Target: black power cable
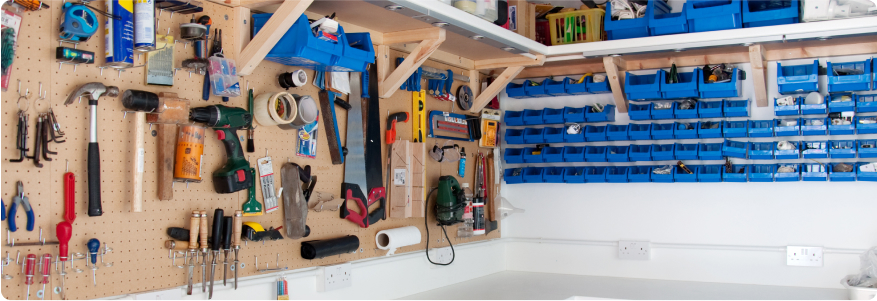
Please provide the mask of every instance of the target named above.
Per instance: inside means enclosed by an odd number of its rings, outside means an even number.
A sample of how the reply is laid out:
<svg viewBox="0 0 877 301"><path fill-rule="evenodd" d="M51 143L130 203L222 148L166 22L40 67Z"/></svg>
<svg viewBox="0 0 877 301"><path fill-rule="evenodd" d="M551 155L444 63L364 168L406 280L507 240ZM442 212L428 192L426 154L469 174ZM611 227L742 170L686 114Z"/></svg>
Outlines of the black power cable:
<svg viewBox="0 0 877 301"><path fill-rule="evenodd" d="M452 264L455 258L455 251L446 231L445 225L440 225L452 251L452 258L450 262L446 263L437 263L432 261L429 256L429 234L428 217L429 217L428 212L424 218L426 237L427 235L427 240L425 252L426 252L426 256L429 262L436 265L441 265L446 266ZM427 210L429 209L428 202L430 197L438 188L432 188L428 194L426 200L427 204Z"/></svg>

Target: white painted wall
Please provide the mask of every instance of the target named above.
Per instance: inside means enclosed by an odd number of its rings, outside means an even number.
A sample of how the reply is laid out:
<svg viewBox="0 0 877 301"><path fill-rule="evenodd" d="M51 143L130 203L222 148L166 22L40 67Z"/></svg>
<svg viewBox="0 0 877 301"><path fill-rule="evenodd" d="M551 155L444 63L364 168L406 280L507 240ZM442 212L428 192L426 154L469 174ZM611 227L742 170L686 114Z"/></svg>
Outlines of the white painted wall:
<svg viewBox="0 0 877 301"><path fill-rule="evenodd" d="M577 184L529 184L503 185L503 196L527 213L510 216L504 223L503 236L509 239L506 258L509 270L584 275L751 284L839 288L841 277L859 270L858 253L877 244L877 203L874 196L877 186L872 182L794 182L790 183L661 183L621 184L599 183ZM553 97L537 99L509 99L503 94L501 103L504 110L515 110L570 106L580 107L597 102L607 104L613 103L611 95ZM785 265L785 249L786 245L826 246L825 266L820 268L790 267ZM650 261L618 260L615 244L619 240L645 240L654 243ZM774 119L773 107L757 108L753 102L752 119ZM738 64L749 75L743 86L745 98L753 99L749 64ZM775 62L770 62L768 74L771 99L776 96ZM547 164L508 165L503 168L518 166L614 165L610 163ZM864 60L868 56L832 57L837 62ZM618 113L615 124L629 124L627 114ZM717 164L721 161L685 161L688 165ZM812 59L782 62L792 64L812 63ZM821 91L826 91L827 78L823 76L820 80ZM655 163L620 163L615 165L655 165ZM736 163L761 163L766 161L732 160ZM630 142L603 142L601 145L622 145ZM836 136L828 139L857 139L852 136ZM805 137L799 140L827 140L823 138ZM877 135L860 135L859 138L873 138ZM708 139L707 142L717 142L723 139ZM826 58L819 61L825 67ZM645 74L648 70L633 73Z"/></svg>

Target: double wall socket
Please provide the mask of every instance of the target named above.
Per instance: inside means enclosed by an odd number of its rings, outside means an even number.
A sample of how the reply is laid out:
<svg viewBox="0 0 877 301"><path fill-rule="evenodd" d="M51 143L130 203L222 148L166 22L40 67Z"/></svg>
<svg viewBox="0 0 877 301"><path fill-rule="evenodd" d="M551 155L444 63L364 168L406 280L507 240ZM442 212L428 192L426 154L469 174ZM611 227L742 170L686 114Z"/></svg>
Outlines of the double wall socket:
<svg viewBox="0 0 877 301"><path fill-rule="evenodd" d="M453 254L450 247L444 247L442 248L435 248L430 250L430 258L433 262L442 264L446 264L450 263L453 258ZM440 265L431 265L432 269L433 268L443 267Z"/></svg>
<svg viewBox="0 0 877 301"><path fill-rule="evenodd" d="M337 265L320 267L317 272L317 292L323 292L330 291L344 288L352 286L352 282L351 263L346 263Z"/></svg>
<svg viewBox="0 0 877 301"><path fill-rule="evenodd" d="M650 243L647 241L619 241L618 246L618 253L619 259L647 260L651 259L650 258Z"/></svg>
<svg viewBox="0 0 877 301"><path fill-rule="evenodd" d="M823 247L792 246L787 246L787 265L792 266L800 266L823 267Z"/></svg>

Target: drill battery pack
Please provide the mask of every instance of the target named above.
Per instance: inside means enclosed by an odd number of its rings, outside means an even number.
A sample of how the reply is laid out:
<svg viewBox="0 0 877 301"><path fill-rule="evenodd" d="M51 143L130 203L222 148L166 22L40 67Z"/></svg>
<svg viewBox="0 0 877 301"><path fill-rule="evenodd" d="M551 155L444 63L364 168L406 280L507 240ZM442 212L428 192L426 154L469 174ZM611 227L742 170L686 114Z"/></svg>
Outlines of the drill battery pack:
<svg viewBox="0 0 877 301"><path fill-rule="evenodd" d="M247 189L253 186L255 181L254 174L250 172L249 167L226 172L218 171L213 174L213 182L215 191L222 194L227 193L231 193Z"/></svg>

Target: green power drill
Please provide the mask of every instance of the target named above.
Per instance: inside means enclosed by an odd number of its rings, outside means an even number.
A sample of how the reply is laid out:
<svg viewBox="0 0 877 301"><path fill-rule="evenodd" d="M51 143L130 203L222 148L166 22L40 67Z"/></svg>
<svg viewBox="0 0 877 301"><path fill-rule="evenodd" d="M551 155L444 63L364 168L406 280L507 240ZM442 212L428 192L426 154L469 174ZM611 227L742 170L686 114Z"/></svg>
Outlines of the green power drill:
<svg viewBox="0 0 877 301"><path fill-rule="evenodd" d="M439 178L438 194L436 204L436 219L440 225L452 225L463 221L462 217L465 204L465 196L464 192L456 178L452 176L443 176Z"/></svg>
<svg viewBox="0 0 877 301"><path fill-rule="evenodd" d="M213 173L213 182L215 190L219 193L231 193L252 187L255 182L255 177L251 167L244 156L237 130L249 127L252 123L252 116L246 109L219 105L206 106L208 107L192 108L190 112L190 120L204 123L215 130L219 139L223 142L228 157L225 165Z"/></svg>

